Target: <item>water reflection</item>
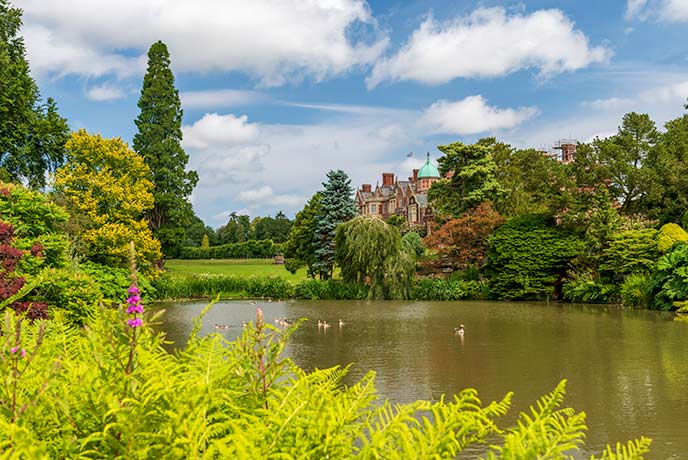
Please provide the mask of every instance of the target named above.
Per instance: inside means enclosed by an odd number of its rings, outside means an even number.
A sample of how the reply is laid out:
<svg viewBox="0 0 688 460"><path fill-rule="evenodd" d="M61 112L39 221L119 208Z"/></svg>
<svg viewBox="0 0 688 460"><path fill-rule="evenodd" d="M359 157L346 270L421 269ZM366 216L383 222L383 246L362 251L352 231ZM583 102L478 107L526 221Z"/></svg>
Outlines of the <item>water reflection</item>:
<svg viewBox="0 0 688 460"><path fill-rule="evenodd" d="M484 402L501 398L508 391L515 391L514 410L524 410L540 396L551 391L562 377L569 380L567 403L588 415L588 446L598 452L606 441L624 441L644 434L654 439L650 459L688 459L688 440L683 431L688 424L688 323L672 321L671 315L639 310L623 310L608 306L579 306L533 303L288 301L261 304L266 318L309 319L292 337L286 352L305 370L351 364L347 383L354 383L369 370L376 371L376 387L382 396L396 402L409 402L420 398L436 400L443 394L452 394L466 387L477 387ZM206 316L202 333L220 332L231 339L241 334L242 322L254 319L256 305L246 302L219 302ZM192 327L192 320L206 303L160 304L167 310L161 326L175 345L183 344ZM454 330L460 324L466 324L465 335L456 334ZM228 324L227 330L215 331L213 323ZM318 320L327 321L330 327L317 326Z"/></svg>

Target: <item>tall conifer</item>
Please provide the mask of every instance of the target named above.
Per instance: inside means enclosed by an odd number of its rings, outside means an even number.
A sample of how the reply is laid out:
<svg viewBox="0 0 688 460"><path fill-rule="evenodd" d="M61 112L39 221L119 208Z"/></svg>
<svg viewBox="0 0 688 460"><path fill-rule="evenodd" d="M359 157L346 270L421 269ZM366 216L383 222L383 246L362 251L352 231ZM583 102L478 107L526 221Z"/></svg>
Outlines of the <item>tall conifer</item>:
<svg viewBox="0 0 688 460"><path fill-rule="evenodd" d="M327 175L328 181L323 186L320 212L316 218L315 257L314 271L323 279L331 279L336 259L335 250L335 241L336 229L338 225L351 219L358 214L353 197L353 192L348 175L343 170L329 171Z"/></svg>
<svg viewBox="0 0 688 460"><path fill-rule="evenodd" d="M182 136L181 124L183 115L178 91L174 85L174 76L170 68L170 55L164 42L158 41L152 45L148 53L148 66L138 104L141 112L135 121L138 131L133 140L133 149L141 155L151 171L151 180L155 186L153 191L155 202L154 208L145 214L154 235L161 241L164 254L168 256L173 255L184 235L184 228L192 221L193 211L188 199L198 179L196 171L186 171L188 156L181 146Z"/></svg>

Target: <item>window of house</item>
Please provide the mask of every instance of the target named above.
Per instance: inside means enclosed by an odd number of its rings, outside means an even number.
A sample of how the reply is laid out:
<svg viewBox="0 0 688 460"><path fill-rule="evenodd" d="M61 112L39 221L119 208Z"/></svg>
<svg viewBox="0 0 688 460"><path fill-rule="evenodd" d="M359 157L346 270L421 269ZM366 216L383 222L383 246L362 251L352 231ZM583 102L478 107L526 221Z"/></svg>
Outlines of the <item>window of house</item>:
<svg viewBox="0 0 688 460"><path fill-rule="evenodd" d="M372 214L376 214L377 212L377 205L375 204L371 204L370 207L370 213Z"/></svg>

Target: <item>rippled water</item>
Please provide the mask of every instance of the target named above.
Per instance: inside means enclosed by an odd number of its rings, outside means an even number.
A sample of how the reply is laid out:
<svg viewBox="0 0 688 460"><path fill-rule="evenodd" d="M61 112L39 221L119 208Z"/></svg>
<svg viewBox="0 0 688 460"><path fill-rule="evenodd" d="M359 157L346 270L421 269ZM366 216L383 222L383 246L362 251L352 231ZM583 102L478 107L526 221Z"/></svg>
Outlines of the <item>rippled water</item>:
<svg viewBox="0 0 688 460"><path fill-rule="evenodd" d="M568 379L567 404L588 414L588 448L597 454L607 442L625 441L644 435L653 438L651 459L688 459L688 323L675 322L669 314L601 306L577 306L539 303L291 301L259 303L270 321L273 317L310 318L292 337L287 352L301 368L309 370L337 365L351 365L347 383L357 380L369 370L376 371L376 386L381 396L396 402L409 402L420 398L436 400L443 394L452 394L466 387L477 388L484 403L499 398L509 391L515 391L513 413L525 409L564 378ZM204 320L204 333L214 332L213 323L230 324L229 329L220 332L232 339L242 332L241 322L253 320L256 307L246 300L217 303ZM156 305L167 310L161 327L176 345L183 345L192 327L192 319L199 313L205 302ZM317 319L327 319L333 326L326 332L317 328ZM460 323L466 324L466 333L462 340L452 329ZM339 317L347 323L341 328L336 325Z"/></svg>

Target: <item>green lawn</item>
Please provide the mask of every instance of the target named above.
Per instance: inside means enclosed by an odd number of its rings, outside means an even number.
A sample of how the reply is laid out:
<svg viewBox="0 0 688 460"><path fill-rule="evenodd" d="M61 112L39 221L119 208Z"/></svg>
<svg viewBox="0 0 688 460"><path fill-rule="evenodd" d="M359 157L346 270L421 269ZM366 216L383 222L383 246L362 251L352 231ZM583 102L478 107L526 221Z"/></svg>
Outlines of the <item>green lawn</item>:
<svg viewBox="0 0 688 460"><path fill-rule="evenodd" d="M198 274L202 273L247 276L253 275L262 276L277 275L291 281L300 281L307 278L306 269L302 268L297 273L293 275L286 270L283 265L278 265L273 263L273 259L216 259L184 260L177 259L165 261L165 266L171 273L182 274Z"/></svg>

